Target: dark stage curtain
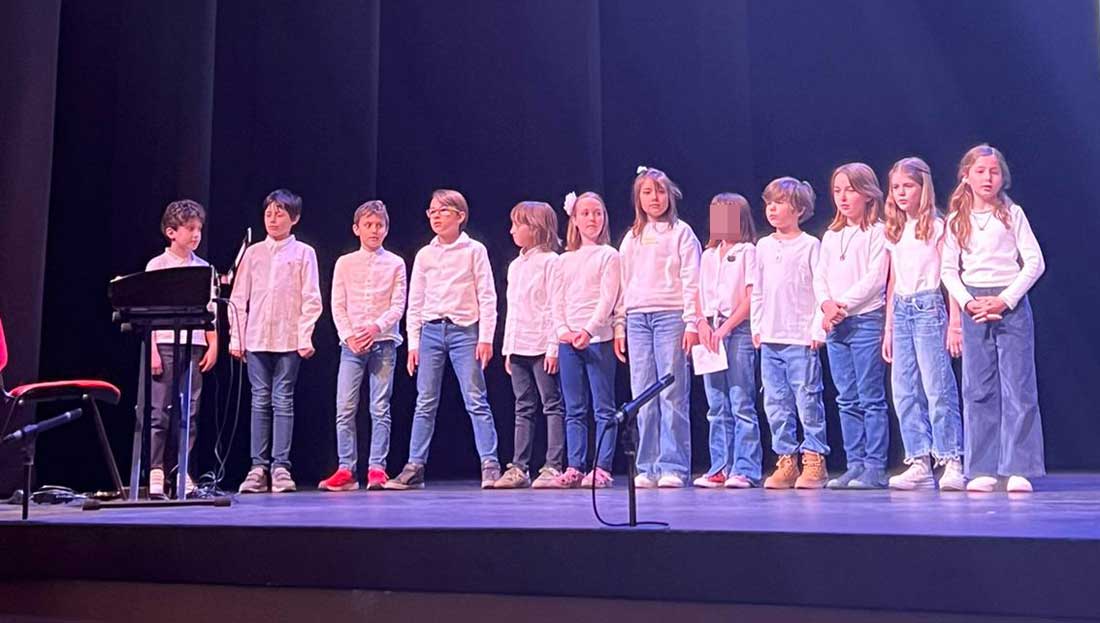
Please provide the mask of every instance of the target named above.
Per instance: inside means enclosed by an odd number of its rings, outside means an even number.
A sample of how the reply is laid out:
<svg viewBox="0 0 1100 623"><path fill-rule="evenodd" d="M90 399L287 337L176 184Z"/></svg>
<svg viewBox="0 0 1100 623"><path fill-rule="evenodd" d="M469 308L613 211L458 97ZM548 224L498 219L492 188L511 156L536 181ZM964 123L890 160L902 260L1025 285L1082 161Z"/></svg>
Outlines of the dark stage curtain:
<svg viewBox="0 0 1100 623"><path fill-rule="evenodd" d="M357 247L350 230L352 210L365 199L382 198L391 209L392 230L386 246L408 259L431 237L422 215L433 187L458 187L471 202L470 233L488 245L503 309L506 266L516 253L508 235L508 212L519 199L541 199L557 206L569 190L604 192L617 239L633 220L628 191L637 164L664 167L686 190L681 214L705 241L708 198L720 191L742 192L759 210L761 189L772 178L786 174L809 180L818 192L817 214L806 229L820 236L833 212L826 184L834 165L860 159L883 173L898 157L919 154L932 164L942 204L947 202L959 157L968 146L988 140L1007 153L1015 177L1011 195L1027 210L1047 257L1048 271L1033 291L1040 392L1050 468L1099 468L1100 427L1086 389L1100 374L1099 343L1092 319L1100 294L1090 278L1100 221L1089 188L1100 161L1100 55L1095 1L1044 3L1013 0L985 9L953 2L804 2L605 0L436 2L140 1L5 2L0 10L0 80L0 310L13 343L9 382L41 377L102 376L122 386L125 401L105 414L117 454L127 456L137 369L137 344L112 326L104 289L110 276L137 271L165 245L157 231L161 209L172 199L191 196L210 209L202 254L220 267L228 265L245 226L262 235L261 199L275 187L291 187L305 199L298 237L317 248L327 308L316 331L317 357L303 365L299 382L293 459L299 482L310 485L334 467L334 402L337 350L327 296L335 257ZM86 420L52 433L39 443L41 479L85 488L107 484ZM474 475L477 465L470 429L453 379L446 380L428 477ZM498 354L487 371L503 461L512 456L512 395ZM405 460L415 385L399 370L393 402L392 470ZM211 468L216 391L228 390L228 357L205 387L197 464ZM225 484L234 486L248 465L247 387ZM698 382L693 395L693 448L697 467L706 464L705 398ZM827 399L835 467L843 460L832 394ZM626 369L619 373L620 398L628 393Z"/></svg>

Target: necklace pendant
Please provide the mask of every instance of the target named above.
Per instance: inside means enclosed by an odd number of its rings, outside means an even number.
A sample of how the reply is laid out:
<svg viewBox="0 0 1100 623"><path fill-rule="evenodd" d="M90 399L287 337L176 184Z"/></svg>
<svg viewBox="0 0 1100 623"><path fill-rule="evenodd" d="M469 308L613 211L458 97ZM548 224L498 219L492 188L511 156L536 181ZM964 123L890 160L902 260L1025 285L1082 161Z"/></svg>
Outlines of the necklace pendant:
<svg viewBox="0 0 1100 623"><path fill-rule="evenodd" d="M846 255L842 253L839 257L839 258L841 261L845 261Z"/></svg>

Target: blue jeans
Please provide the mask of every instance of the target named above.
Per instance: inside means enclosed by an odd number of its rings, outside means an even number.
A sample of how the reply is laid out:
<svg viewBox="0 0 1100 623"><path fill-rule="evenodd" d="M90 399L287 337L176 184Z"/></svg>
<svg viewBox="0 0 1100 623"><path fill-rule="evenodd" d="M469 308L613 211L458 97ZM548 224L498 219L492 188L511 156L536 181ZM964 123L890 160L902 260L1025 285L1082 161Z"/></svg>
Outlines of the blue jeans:
<svg viewBox="0 0 1100 623"><path fill-rule="evenodd" d="M690 408L689 404L690 378L686 357L682 349L682 342L685 329L681 310L672 311L628 313L626 318L628 352L632 395L636 396L668 373L674 376L673 384L661 392L657 398L641 408L637 415L638 436L637 473L653 478L670 474L686 480L690 474Z"/></svg>
<svg viewBox="0 0 1100 623"><path fill-rule="evenodd" d="M391 340L375 342L370 348L359 354L354 354L346 345L342 345L337 380L336 405L336 426L337 450L340 466L356 473L358 459L356 418L360 401L362 381L365 373L369 373L369 400L372 425L369 466L385 468L389 447L391 420L390 406L396 358L396 344Z"/></svg>
<svg viewBox="0 0 1100 623"><path fill-rule="evenodd" d="M458 380L466 408L472 423L476 447L482 462L497 462L497 432L488 400L484 373L475 355L478 338L478 323L463 328L448 321L423 324L419 347L419 368L417 374L417 397L413 419L408 463L426 465L440 399L440 391L445 364L449 358Z"/></svg>
<svg viewBox="0 0 1100 623"><path fill-rule="evenodd" d="M827 444L825 414L822 396L823 386L820 360L817 353L807 346L763 343L761 347L761 376L764 389L764 404L772 435L772 450L779 455L789 455L805 451L828 455L830 450ZM800 446L797 439L797 423L801 421L804 440Z"/></svg>
<svg viewBox="0 0 1100 623"><path fill-rule="evenodd" d="M1043 437L1038 402L1035 366L1033 316L1027 296L1021 298L1015 309L1003 311L1003 320L981 324L976 323L966 314L963 319L963 386L966 468L967 477L997 475L1040 476L1045 474ZM975 296L997 296L1003 288L967 288Z"/></svg>
<svg viewBox="0 0 1100 623"><path fill-rule="evenodd" d="M568 344L559 344L559 358L560 374L566 409L565 427L568 452L568 466L582 471L588 471L588 417L591 411L595 418L596 466L611 472L617 437L617 423L615 419L614 384L616 365L612 344L608 342L590 344L586 349L578 350Z"/></svg>
<svg viewBox="0 0 1100 623"><path fill-rule="evenodd" d="M291 468L289 457L293 431L294 409L294 390L301 361L297 351L283 352L246 352L247 371L251 387L251 430L250 447L253 467L264 466Z"/></svg>
<svg viewBox="0 0 1100 623"><path fill-rule="evenodd" d="M907 462L919 457L931 455L939 461L960 457L963 433L957 384L946 347L948 317L942 293L937 289L894 298L891 378L895 410L897 414Z"/></svg>
<svg viewBox="0 0 1100 623"><path fill-rule="evenodd" d="M753 346L748 321L737 326L724 340L728 366L727 370L704 375L703 379L708 403L709 440L711 464L708 476L721 472L728 475L739 474L758 484L762 474L762 452L759 423L755 405L756 384L755 379L756 350Z"/></svg>
<svg viewBox="0 0 1100 623"><path fill-rule="evenodd" d="M886 469L889 438L889 425L885 386L885 363L882 358L882 344L885 322L885 308L875 310L846 318L835 326L828 336L827 345L831 376L838 393L837 402L848 469L859 467Z"/></svg>

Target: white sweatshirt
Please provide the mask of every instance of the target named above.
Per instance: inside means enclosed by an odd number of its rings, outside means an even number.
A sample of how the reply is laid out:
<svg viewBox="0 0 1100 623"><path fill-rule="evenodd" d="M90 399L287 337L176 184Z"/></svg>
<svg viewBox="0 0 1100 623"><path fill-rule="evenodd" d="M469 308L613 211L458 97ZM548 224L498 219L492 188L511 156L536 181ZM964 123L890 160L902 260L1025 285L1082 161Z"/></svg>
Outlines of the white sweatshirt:
<svg viewBox="0 0 1100 623"><path fill-rule="evenodd" d="M689 225L681 219L673 225L662 222L645 224L640 236L635 237L632 232L628 232L620 247L623 278L623 313L669 311L681 311L687 332L696 332L695 322L697 318L696 301L701 250L699 242ZM625 316L616 320L616 335L625 324Z"/></svg>
<svg viewBox="0 0 1100 623"><path fill-rule="evenodd" d="M620 300L621 278L621 260L619 252L609 245L588 245L561 255L557 267L553 314L553 322L558 339L569 333L584 330L588 332L593 343L610 341L613 337L612 320L616 306Z"/></svg>

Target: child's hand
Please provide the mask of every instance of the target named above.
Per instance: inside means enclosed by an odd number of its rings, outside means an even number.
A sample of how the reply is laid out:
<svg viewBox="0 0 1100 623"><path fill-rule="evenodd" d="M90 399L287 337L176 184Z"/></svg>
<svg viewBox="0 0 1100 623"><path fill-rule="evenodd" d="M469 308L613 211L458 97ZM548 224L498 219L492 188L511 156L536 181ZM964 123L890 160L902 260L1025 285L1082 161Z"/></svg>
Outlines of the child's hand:
<svg viewBox="0 0 1100 623"><path fill-rule="evenodd" d="M315 349L311 347L301 348L297 350L299 356L303 359L308 359L312 357L315 353Z"/></svg>
<svg viewBox="0 0 1100 623"><path fill-rule="evenodd" d="M234 358L244 362L246 361L245 357L246 351L240 348L232 348L232 346L229 350L230 355Z"/></svg>
<svg viewBox="0 0 1100 623"><path fill-rule="evenodd" d="M708 350L715 353L717 352L717 347L715 346L714 333L709 323L705 320L701 320L697 322L698 335L698 342L704 346Z"/></svg>
<svg viewBox="0 0 1100 623"><path fill-rule="evenodd" d="M885 329L881 349L881 356L886 363L893 363L892 348L892 327L888 326Z"/></svg>
<svg viewBox="0 0 1100 623"><path fill-rule="evenodd" d="M505 360L504 365L506 373L510 376L512 375L511 362L510 363L511 354L505 356Z"/></svg>
<svg viewBox="0 0 1100 623"><path fill-rule="evenodd" d="M157 348L154 343L152 348L150 351L152 356L150 360L151 370L152 377L160 377L163 373L163 364Z"/></svg>
<svg viewBox="0 0 1100 623"><path fill-rule="evenodd" d="M208 347L199 363L200 372L204 373L210 371L215 366L217 359L217 349L212 347Z"/></svg>
<svg viewBox="0 0 1100 623"><path fill-rule="evenodd" d="M550 357L548 356L544 358L544 371L548 374L553 375L558 373L559 365L559 361L557 357Z"/></svg>
<svg viewBox="0 0 1100 623"><path fill-rule="evenodd" d="M587 331L583 329L573 334L571 345L578 350L585 350L590 344L591 336Z"/></svg>
<svg viewBox="0 0 1100 623"><path fill-rule="evenodd" d="M475 354L475 358L481 365L482 370L486 369L487 366L493 355L493 347L491 343L479 342L476 347Z"/></svg>
<svg viewBox="0 0 1100 623"><path fill-rule="evenodd" d="M831 330L835 325L847 317L847 304L837 302L830 300L823 302L821 308L824 315L823 328L827 332Z"/></svg>
<svg viewBox="0 0 1100 623"><path fill-rule="evenodd" d="M616 337L613 341L613 350L616 357L621 363L627 363L626 348L626 339L622 337Z"/></svg>
<svg viewBox="0 0 1100 623"><path fill-rule="evenodd" d="M752 342L755 349L759 350L761 346L762 339L760 334L754 334L752 337Z"/></svg>
<svg viewBox="0 0 1100 623"><path fill-rule="evenodd" d="M685 331L682 341L682 348L685 354L691 355L690 354L692 347L699 344L699 333Z"/></svg>
<svg viewBox="0 0 1100 623"><path fill-rule="evenodd" d="M719 344L729 335L730 330L723 327L719 327L718 329L714 331L712 339L713 345L713 352L717 353L719 348Z"/></svg>
<svg viewBox="0 0 1100 623"><path fill-rule="evenodd" d="M381 328L376 324L372 323L363 331L356 335L360 342L360 352L370 348L373 344L376 337L381 331Z"/></svg>
<svg viewBox="0 0 1100 623"><path fill-rule="evenodd" d="M417 349L412 349L410 348L408 352L407 369L409 375L413 376L419 363L419 354Z"/></svg>
<svg viewBox="0 0 1100 623"><path fill-rule="evenodd" d="M948 328L946 340L946 347L949 354L952 358L957 358L961 357L962 351L962 331L961 327L949 326Z"/></svg>
<svg viewBox="0 0 1100 623"><path fill-rule="evenodd" d="M824 342L816 340L812 340L810 347L811 351L816 351L820 349L824 344Z"/></svg>
<svg viewBox="0 0 1100 623"><path fill-rule="evenodd" d="M576 338L577 332L569 331L564 334L559 340L560 343L572 344L573 340Z"/></svg>

